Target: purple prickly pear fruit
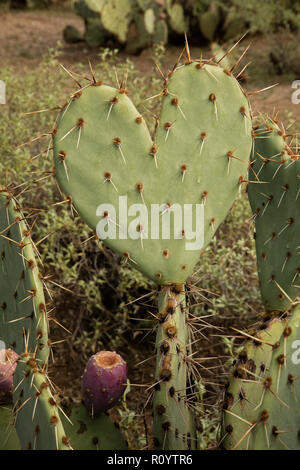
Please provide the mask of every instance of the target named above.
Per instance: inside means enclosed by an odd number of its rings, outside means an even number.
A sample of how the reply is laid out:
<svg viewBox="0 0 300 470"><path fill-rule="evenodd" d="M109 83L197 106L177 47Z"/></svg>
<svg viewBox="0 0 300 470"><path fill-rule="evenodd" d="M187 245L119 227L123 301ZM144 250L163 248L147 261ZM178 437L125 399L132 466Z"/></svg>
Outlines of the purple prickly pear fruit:
<svg viewBox="0 0 300 470"><path fill-rule="evenodd" d="M17 353L16 353L11 349L6 349L8 350L2 349L4 350L0 350L0 404L7 404L12 402L13 384L13 376L17 365L17 361L19 357Z"/></svg>
<svg viewBox="0 0 300 470"><path fill-rule="evenodd" d="M91 414L96 415L113 407L121 398L126 388L127 372L127 367L126 363L120 355L114 352L108 351L100 351L89 359L82 378L82 392L84 403Z"/></svg>

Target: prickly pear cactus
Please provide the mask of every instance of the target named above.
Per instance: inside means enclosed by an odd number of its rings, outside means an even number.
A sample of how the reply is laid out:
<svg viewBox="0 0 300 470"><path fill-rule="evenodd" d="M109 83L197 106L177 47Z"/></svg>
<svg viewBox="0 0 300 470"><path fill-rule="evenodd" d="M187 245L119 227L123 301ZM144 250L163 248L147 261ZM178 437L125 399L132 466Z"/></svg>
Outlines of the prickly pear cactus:
<svg viewBox="0 0 300 470"><path fill-rule="evenodd" d="M112 0L109 2L107 2L103 8L101 18L104 27L110 32L118 38L121 43L125 43L127 36L128 28L132 18L132 13L130 0Z"/></svg>
<svg viewBox="0 0 300 470"><path fill-rule="evenodd" d="M223 446L233 449L299 449L299 427L300 419L297 405L300 395L296 380L299 361L299 343L298 339L300 328L299 285L299 204L298 197L300 192L299 175L299 158L287 144L286 137L274 121L268 120L267 123L255 129L255 142L251 158L252 162L249 172L249 181L248 192L255 222L257 258L261 292L266 309L260 331L250 333L251 340L239 351L232 378L225 393Z"/></svg>
<svg viewBox="0 0 300 470"><path fill-rule="evenodd" d="M228 389L225 394L225 401L223 445L228 449L271 450L299 449L299 427L300 417L297 404L300 396L299 385L297 381L300 358L300 345L299 341L300 321L300 306L296 305L292 310L291 317L284 320L275 319L270 322L265 329L256 335L254 340L248 343L240 352L234 371L234 376Z"/></svg>
<svg viewBox="0 0 300 470"><path fill-rule="evenodd" d="M192 61L187 47L188 60L185 65L175 68L165 80L161 93L163 104L155 138L151 136L144 120L127 95L126 85L123 81L119 89L112 88L94 80L90 86L73 95L68 105L61 111L54 139L54 161L59 185L79 214L107 245L156 283L163 286L159 298L159 316L156 346L157 356L154 408L154 431L156 447L167 449L186 449L195 447L195 428L186 399L190 389L188 361L189 343L188 313L185 303L185 280L192 272L202 250L210 241L219 225L225 217L244 180L252 144L251 117L247 99L233 75L223 70L217 63ZM197 207L195 229L183 224L181 215L177 213L173 227L167 228L175 210L188 209L184 218L192 218L192 206ZM155 215L148 224L148 214ZM174 291L179 283L180 289L175 296ZM220 199L219 187L224 188Z"/></svg>
<svg viewBox="0 0 300 470"><path fill-rule="evenodd" d="M31 239L30 229L14 198L8 193L0 193L0 242L1 264L0 276L1 322L1 339L7 347L13 348L20 357L14 376L14 392L13 396L15 423L16 429L22 448L46 449L67 448L63 441L64 435L56 403L50 391L50 383L47 377L47 364L49 352L48 333L48 321L41 277L39 273L35 246Z"/></svg>
<svg viewBox="0 0 300 470"><path fill-rule="evenodd" d="M0 250L1 258L0 281L0 340L5 346L14 349L18 356L16 369L14 373L13 389L13 409L0 406L0 429L6 424L6 431L1 437L0 447L7 449L18 448L20 443L21 449L42 450L64 450L71 449L70 438L66 436L61 417L68 419L61 408L52 381L48 378L47 367L50 341L48 337L48 320L43 290L43 279L38 269L37 250L31 238L31 230L14 197L9 192L0 192ZM122 442L122 449L125 445L121 435L116 436L116 442ZM116 435L120 432L112 426ZM15 437L15 429L18 437L19 444ZM104 422L110 418L99 418ZM103 428L99 428L98 439ZM81 449L85 443L81 443Z"/></svg>
<svg viewBox="0 0 300 470"><path fill-rule="evenodd" d="M29 227L15 200L10 194L3 192L0 195L0 244L1 264L0 277L1 321L0 338L5 344L7 348L12 348L17 354L22 355L26 346L28 352L35 353L42 367L47 361L49 352L48 341L48 323L42 282L37 265L35 246L31 240Z"/></svg>
<svg viewBox="0 0 300 470"><path fill-rule="evenodd" d="M213 41L219 25L220 23L220 16L217 6L216 8L213 3L212 8L199 16L199 28L203 36L209 41Z"/></svg>
<svg viewBox="0 0 300 470"><path fill-rule="evenodd" d="M300 264L299 238L300 228L300 159L287 144L286 139L278 125L270 120L267 125L263 125L255 130L255 142L253 152L251 156L252 164L249 173L249 180L248 193L255 223L255 230L258 270L263 301L267 310L283 310L290 307L292 301L299 296Z"/></svg>
<svg viewBox="0 0 300 470"><path fill-rule="evenodd" d="M167 9L168 17L171 29L177 33L179 34L183 34L188 32L188 22L184 15L184 10L183 8L180 4L176 3L172 5L170 5Z"/></svg>
<svg viewBox="0 0 300 470"><path fill-rule="evenodd" d="M62 111L58 124L58 130L54 138L54 157L57 179L63 191L71 196L73 205L86 222L104 238L104 243L119 253L147 276L159 284L170 282L183 282L192 272L202 249L206 247L234 200L246 171L252 142L250 113L247 100L234 77L225 73L221 67L193 62L178 69L169 77L161 93L164 97L156 140L152 139L145 121L128 97L126 90L113 88L97 83L74 95L67 109ZM193 234L180 223L171 228L170 234L160 235L171 214L180 206L201 204L204 209L203 221L199 212L197 234L204 230L204 239L191 241ZM124 217L132 204L140 204L144 223L139 225L133 219L128 226L129 238ZM159 233L154 233L155 224L149 225L147 218L154 203ZM224 189L221 199L218 189L221 185ZM104 229L109 231L105 236Z"/></svg>

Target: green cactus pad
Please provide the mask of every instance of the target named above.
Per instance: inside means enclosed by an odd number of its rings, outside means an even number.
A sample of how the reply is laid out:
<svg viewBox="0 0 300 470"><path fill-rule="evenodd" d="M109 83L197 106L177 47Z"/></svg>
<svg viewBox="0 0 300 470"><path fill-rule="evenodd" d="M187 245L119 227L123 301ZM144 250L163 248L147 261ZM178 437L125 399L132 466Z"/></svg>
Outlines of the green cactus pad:
<svg viewBox="0 0 300 470"><path fill-rule="evenodd" d="M255 346L259 354L253 355L253 344L250 350L246 347L240 354L239 361L236 365L235 375L227 392L226 409L224 415L223 443L227 449L269 450L296 450L300 448L299 431L300 416L298 405L300 394L298 375L300 359L300 344L299 340L300 318L300 308L298 304L292 311L292 317L287 321L273 321L269 327L258 337L264 341Z"/></svg>
<svg viewBox="0 0 300 470"><path fill-rule="evenodd" d="M257 260L262 297L267 310L283 310L290 307L291 303L300 295L300 253L299 249L300 241L300 167L299 156L294 155L286 143L281 131L275 123L270 122L256 130L256 138L252 158L253 162L249 172L248 194L255 221Z"/></svg>
<svg viewBox="0 0 300 470"><path fill-rule="evenodd" d="M41 366L47 361L49 352L48 343L48 324L43 287L38 268L35 247L31 239L29 227L14 198L7 193L1 192L0 197L0 260L1 264L0 275L0 339L6 344L6 348L11 348L20 356L24 351L24 342L26 341L28 351L36 354Z"/></svg>
<svg viewBox="0 0 300 470"><path fill-rule="evenodd" d="M166 44L168 40L168 27L165 20L161 19L157 21L156 21L154 34L153 35L152 40L154 44Z"/></svg>
<svg viewBox="0 0 300 470"><path fill-rule="evenodd" d="M221 60L220 64L224 69L229 71L234 65L235 61L230 54L226 56L226 53L224 49L216 42L212 42L210 45L211 50L214 57L216 61L217 61Z"/></svg>
<svg viewBox="0 0 300 470"><path fill-rule="evenodd" d="M47 383L46 370L49 353L48 336L48 321L42 281L37 264L36 250L31 238L29 226L16 201L11 194L3 192L0 195L0 248L1 258L0 281L0 301L1 311L0 324L1 340L20 355L14 377L14 391L13 398L16 430L21 444L21 448L50 449L61 448L60 434L65 435L55 405L50 404L52 397L48 383L47 388L42 388L44 383ZM55 425L50 425L51 419L55 420Z"/></svg>
<svg viewBox="0 0 300 470"><path fill-rule="evenodd" d="M117 37L120 42L125 42L127 37L128 28L132 17L131 5L130 0L122 0L118 2L117 0L112 0L104 6L102 12L101 18L103 25L106 29Z"/></svg>
<svg viewBox="0 0 300 470"><path fill-rule="evenodd" d="M0 409L0 450L20 450L20 445L19 441L14 425L13 426L14 420L14 416L12 410L12 406L1 406Z"/></svg>
<svg viewBox="0 0 300 470"><path fill-rule="evenodd" d="M208 11L200 15L199 20L199 24L200 30L202 34L207 40L212 41L213 41L219 24L220 23L220 19L217 13L218 12Z"/></svg>
<svg viewBox="0 0 300 470"><path fill-rule="evenodd" d="M84 405L77 405L72 407L70 418L71 423L64 418L64 427L70 439L70 444L74 450L126 450L127 448L124 438L121 432L117 426L107 414L103 413L93 418L89 415Z"/></svg>
<svg viewBox="0 0 300 470"><path fill-rule="evenodd" d="M89 46L94 47L100 46L105 44L106 39L107 41L108 33L104 28L101 21L100 17L98 18L90 18L86 19L85 24L86 28L84 36L84 39Z"/></svg>
<svg viewBox="0 0 300 470"><path fill-rule="evenodd" d="M232 378L226 387L224 403L224 410L223 443L226 448L233 448L249 427L247 423L254 423L259 417L260 409L256 407L261 396L260 394L262 387L257 384L257 380L263 381L267 376L270 363L272 359L273 347L277 345L283 332L285 326L284 322L276 318L270 321L268 316L263 324L265 327L258 332L251 332L254 339L249 341L241 348L234 365ZM247 445L247 438L242 444L238 446L238 449L245 449Z"/></svg>
<svg viewBox="0 0 300 470"><path fill-rule="evenodd" d="M58 124L58 130L54 138L54 158L58 183L64 192L71 197L75 208L89 226L95 230L99 222L117 230L117 239L107 238L105 243L122 255L130 263L158 283L183 282L192 272L202 249L206 247L234 201L248 167L248 161L252 143L250 114L247 100L234 77L225 73L221 67L193 62L177 69L170 77L162 93L164 97L157 136L154 143L144 120L124 91L97 84L91 86L79 93L66 110L62 111ZM187 245L189 233L181 232L179 225L171 224L170 239L161 237L161 226L169 215L175 202L183 208L185 204L204 205L204 228L199 226L197 230L204 229L204 244L198 243L198 247ZM150 204L158 204L161 208L158 218L160 233L156 240L150 229L143 232L130 218L129 222L134 225L135 239L119 239L117 222L121 227L121 233L126 234L122 220L125 211L119 205L119 196L127 196L128 208L133 204L139 204L151 213ZM116 210L116 216L108 211L108 219L104 221L105 209L96 214L98 206L103 203L113 205Z"/></svg>
<svg viewBox="0 0 300 470"><path fill-rule="evenodd" d="M39 368L36 359L31 355L24 355L17 366L22 369L22 374L18 374L19 383L15 382L14 403L15 425L22 449L35 450L67 450L71 449L68 439L65 434L61 419L61 414L59 407L53 394L53 387L44 369Z"/></svg>
<svg viewBox="0 0 300 470"><path fill-rule="evenodd" d="M169 19L170 25L171 27L176 33L181 34L187 33L188 29L188 23L185 18L184 13L183 7L179 4L176 3L168 9Z"/></svg>
<svg viewBox="0 0 300 470"><path fill-rule="evenodd" d="M135 24L129 29L127 41L126 46L126 52L129 54L135 54L141 51L141 50L150 46L152 41L152 37L147 31L145 26L144 15L142 14L137 14L135 18Z"/></svg>
<svg viewBox="0 0 300 470"><path fill-rule="evenodd" d="M155 29L155 25L156 21L155 14L153 10L153 9L150 8L146 10L144 14L144 19L145 27L148 33L152 35L154 33Z"/></svg>

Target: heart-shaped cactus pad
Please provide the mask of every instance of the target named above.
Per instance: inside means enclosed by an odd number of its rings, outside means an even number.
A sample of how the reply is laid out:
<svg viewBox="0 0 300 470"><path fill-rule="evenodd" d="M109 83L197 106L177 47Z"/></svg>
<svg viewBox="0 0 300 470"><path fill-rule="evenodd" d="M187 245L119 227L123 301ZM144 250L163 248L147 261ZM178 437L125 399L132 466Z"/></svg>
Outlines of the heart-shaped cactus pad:
<svg viewBox="0 0 300 470"><path fill-rule="evenodd" d="M54 157L57 179L62 191L67 194L78 213L108 246L119 253L152 280L160 284L171 282L184 282L192 272L201 252L207 245L232 205L247 169L252 142L252 122L247 97L232 74L216 64L205 62L191 61L168 74L162 90L163 103L156 135L153 139L144 120L127 95L127 90L109 87L98 82L78 92L61 112L54 138Z"/></svg>
<svg viewBox="0 0 300 470"><path fill-rule="evenodd" d="M255 131L255 141L253 159L249 174L248 194L255 221L257 260L262 297L267 310L284 310L290 307L300 294L299 282L300 276L300 164L299 155L286 143L286 137L276 123L270 120Z"/></svg>

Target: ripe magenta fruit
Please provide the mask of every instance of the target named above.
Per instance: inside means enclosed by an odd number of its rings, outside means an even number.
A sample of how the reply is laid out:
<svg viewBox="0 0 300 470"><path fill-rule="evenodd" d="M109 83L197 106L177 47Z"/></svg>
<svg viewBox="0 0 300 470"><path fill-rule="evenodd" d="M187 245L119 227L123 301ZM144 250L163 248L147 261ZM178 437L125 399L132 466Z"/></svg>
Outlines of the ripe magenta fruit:
<svg viewBox="0 0 300 470"><path fill-rule="evenodd" d="M84 403L91 414L96 415L113 407L121 398L126 388L127 372L127 367L126 363L120 355L114 352L106 351L101 351L89 358L82 380L82 392Z"/></svg>

